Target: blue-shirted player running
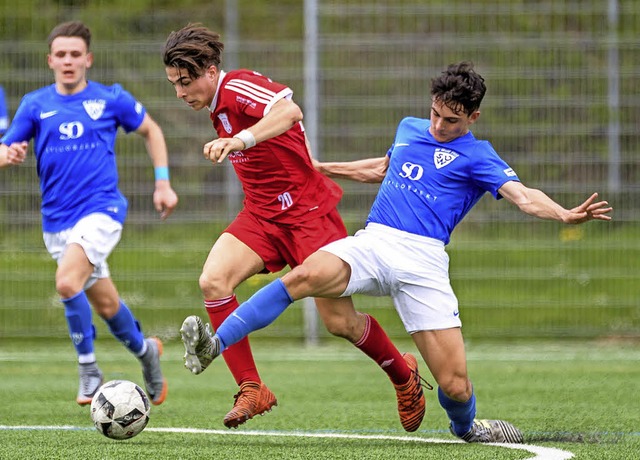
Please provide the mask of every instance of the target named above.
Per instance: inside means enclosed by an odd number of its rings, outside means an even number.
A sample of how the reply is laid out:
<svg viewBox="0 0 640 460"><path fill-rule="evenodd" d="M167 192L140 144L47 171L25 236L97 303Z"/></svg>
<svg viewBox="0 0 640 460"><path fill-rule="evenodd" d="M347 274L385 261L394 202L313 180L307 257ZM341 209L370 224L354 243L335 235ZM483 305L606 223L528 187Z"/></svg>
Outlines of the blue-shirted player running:
<svg viewBox="0 0 640 460"><path fill-rule="evenodd" d="M504 198L526 213L539 218L559 221L568 224L579 224L593 219L610 220L608 202L597 201L595 193L579 206L569 210L562 207L541 191L523 186L515 172L498 155L489 142L477 140L468 129L480 116L479 108L486 89L483 78L474 71L470 63L464 62L450 66L432 82L430 119L406 118L399 124L394 143L384 157L341 163L317 163L317 168L329 176L382 183L364 229L351 236L324 246L287 274L264 287L236 310L217 330L214 337L201 337L200 349L203 361L208 363L222 351L250 332L270 324L292 301L306 297L336 297L356 294L387 295L392 298L399 315L438 384L438 397L451 422L450 427L453 434L468 442L523 442L523 434L508 421L476 419L476 400L468 374L457 299L451 287L448 272L449 259L445 249L454 228L487 191L497 199Z"/></svg>
<svg viewBox="0 0 640 460"><path fill-rule="evenodd" d="M161 404L167 395L167 384L161 372L159 358L162 353L162 344L157 338L145 338L131 311L121 299L110 277L107 259L119 241L127 211L127 201L118 188L118 176L114 147L118 128L137 133L144 138L147 151L155 167L156 178L153 202L164 220L177 204L178 199L169 182L167 150L162 130L136 99L119 85L106 86L86 79L87 69L92 66L93 56L89 50L91 35L89 29L79 21L58 24L50 33L48 63L54 74L55 83L25 95L20 104L9 129L0 141L0 168L24 162L29 139L34 138L34 149L42 197L41 211L45 246L58 264L55 278L57 292L61 296L72 341L78 354L79 370L79 388L76 400L79 405L88 405L104 378L94 355L95 330L93 326L91 304L110 330L141 362L145 386L153 404Z"/></svg>

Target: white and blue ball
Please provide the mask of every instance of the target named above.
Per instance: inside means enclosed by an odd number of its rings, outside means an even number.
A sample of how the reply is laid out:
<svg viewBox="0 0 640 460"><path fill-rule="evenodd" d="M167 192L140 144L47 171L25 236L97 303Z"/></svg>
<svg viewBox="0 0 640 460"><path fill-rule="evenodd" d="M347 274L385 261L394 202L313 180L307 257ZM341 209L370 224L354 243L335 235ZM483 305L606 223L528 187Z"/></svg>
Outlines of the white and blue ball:
<svg viewBox="0 0 640 460"><path fill-rule="evenodd" d="M93 397L91 405L91 418L97 430L106 437L118 440L129 439L137 435L147 426L149 419L150 406L148 398L143 390L133 382L125 380L112 380L102 385Z"/></svg>

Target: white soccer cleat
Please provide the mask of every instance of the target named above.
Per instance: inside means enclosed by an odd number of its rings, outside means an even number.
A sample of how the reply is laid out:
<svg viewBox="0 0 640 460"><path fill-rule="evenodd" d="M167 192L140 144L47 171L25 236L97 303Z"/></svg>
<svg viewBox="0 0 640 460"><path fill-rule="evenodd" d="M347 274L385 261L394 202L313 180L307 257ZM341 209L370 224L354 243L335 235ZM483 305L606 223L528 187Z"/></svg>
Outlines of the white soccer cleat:
<svg viewBox="0 0 640 460"><path fill-rule="evenodd" d="M91 404L92 398L103 383L103 374L95 362L91 363L79 364L79 388L76 401L79 405L86 405Z"/></svg>
<svg viewBox="0 0 640 460"><path fill-rule="evenodd" d="M182 341L185 347L184 364L186 368L195 374L201 374L209 365L220 353L220 343L214 338L209 324L204 325L198 316L189 316L184 321L180 330Z"/></svg>
<svg viewBox="0 0 640 460"><path fill-rule="evenodd" d="M472 443L476 442L483 443L523 443L523 436L522 432L509 422L498 420L481 420L475 419L469 432L459 438L467 442ZM451 425L449 430L455 435Z"/></svg>

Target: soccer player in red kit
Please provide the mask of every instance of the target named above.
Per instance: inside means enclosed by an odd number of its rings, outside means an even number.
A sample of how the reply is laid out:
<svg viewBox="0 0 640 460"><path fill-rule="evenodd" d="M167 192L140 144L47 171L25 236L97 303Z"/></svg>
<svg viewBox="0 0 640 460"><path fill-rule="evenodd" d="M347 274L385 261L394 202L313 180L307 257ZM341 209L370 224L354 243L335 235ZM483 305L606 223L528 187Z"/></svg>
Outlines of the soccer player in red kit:
<svg viewBox="0 0 640 460"><path fill-rule="evenodd" d="M199 24L190 24L168 36L162 53L168 80L174 86L178 98L182 99L194 110L208 109L219 138L204 144L203 155L216 164L228 159L232 164L242 185L245 196L243 209L219 237L211 249L199 280L211 324L215 329L239 306L233 290L242 282L255 274L280 271L287 265L296 267L321 246L346 236L347 232L336 208L342 194L339 186L315 170L302 124L302 111L293 101L291 89L256 72L245 70L223 71L220 67L223 45L218 34ZM400 420L406 431L416 431L425 413L425 400L415 357L407 352L402 356L374 318L355 311L350 297L337 299L314 299L320 316L330 333L347 339L375 361L388 375L396 390ZM268 411L277 404L276 397L260 379L247 338L226 349L223 356L240 389L236 395L234 407L223 419L224 426L236 427L257 415ZM185 351L185 366L195 374L201 373L213 360L211 329L196 316L188 316L180 329Z"/></svg>

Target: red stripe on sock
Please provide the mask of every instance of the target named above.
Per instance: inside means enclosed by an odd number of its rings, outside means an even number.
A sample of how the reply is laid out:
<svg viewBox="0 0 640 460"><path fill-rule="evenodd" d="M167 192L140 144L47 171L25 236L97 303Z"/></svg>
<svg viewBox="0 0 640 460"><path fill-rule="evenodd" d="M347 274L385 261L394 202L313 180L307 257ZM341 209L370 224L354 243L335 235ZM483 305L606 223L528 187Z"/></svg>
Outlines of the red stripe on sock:
<svg viewBox="0 0 640 460"><path fill-rule="evenodd" d="M376 319L369 315L365 314L367 322L363 336L355 345L358 348L377 363L388 375L392 382L396 384L403 384L407 382L411 375L411 371L400 353L379 324Z"/></svg>

